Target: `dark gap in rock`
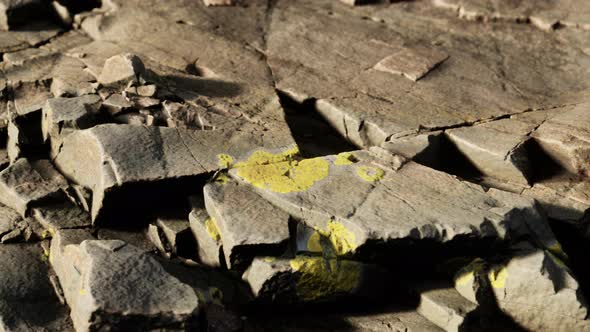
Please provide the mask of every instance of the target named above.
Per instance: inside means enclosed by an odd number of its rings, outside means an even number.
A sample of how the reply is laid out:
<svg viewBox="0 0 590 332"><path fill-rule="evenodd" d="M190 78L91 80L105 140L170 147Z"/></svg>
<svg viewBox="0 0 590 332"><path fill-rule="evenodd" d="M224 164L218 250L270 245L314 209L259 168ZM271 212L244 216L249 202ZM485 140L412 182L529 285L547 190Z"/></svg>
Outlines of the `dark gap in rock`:
<svg viewBox="0 0 590 332"><path fill-rule="evenodd" d="M535 140L528 140L525 146L531 168L531 175L530 182L535 183L552 178L566 171L550 156L549 156Z"/></svg>
<svg viewBox="0 0 590 332"><path fill-rule="evenodd" d="M339 153L359 149L339 134L315 109L315 99L308 99L301 104L285 93L277 90L280 100L282 106L285 111L285 117L294 138L299 147L302 156L306 158L338 154Z"/></svg>
<svg viewBox="0 0 590 332"><path fill-rule="evenodd" d="M587 262L587 257L590 250L590 211L587 211L584 217L575 224L557 220L549 219L550 225L557 239L562 246L563 250L568 256L568 264L576 278L586 299L590 299L590 266Z"/></svg>
<svg viewBox="0 0 590 332"><path fill-rule="evenodd" d="M16 126L19 130L18 137L20 153L21 156L31 160L45 159L49 159L49 152L50 148L48 144L43 144L43 136L41 128L42 116L41 111L35 111L22 116L17 117L14 121Z"/></svg>
<svg viewBox="0 0 590 332"><path fill-rule="evenodd" d="M84 1L76 0L58 0L57 2L66 7L70 12L73 15L86 11L89 11L96 8L100 8L102 5L102 0L82 0Z"/></svg>
<svg viewBox="0 0 590 332"><path fill-rule="evenodd" d="M97 217L96 224L103 226L108 226L117 227L117 225L126 225L129 227L137 227L146 226L150 220L162 214L173 210L188 216L191 210L189 203L186 197L197 194L201 191L210 175L197 175L195 176L188 176L179 178L148 182L129 183L119 187L114 188L105 193L102 209Z"/></svg>
<svg viewBox="0 0 590 332"><path fill-rule="evenodd" d="M234 247L230 256L230 259L232 263L232 270L239 271L241 275L251 264L255 257L277 257L283 255L287 250L290 241L285 241L280 243L274 244L241 245Z"/></svg>

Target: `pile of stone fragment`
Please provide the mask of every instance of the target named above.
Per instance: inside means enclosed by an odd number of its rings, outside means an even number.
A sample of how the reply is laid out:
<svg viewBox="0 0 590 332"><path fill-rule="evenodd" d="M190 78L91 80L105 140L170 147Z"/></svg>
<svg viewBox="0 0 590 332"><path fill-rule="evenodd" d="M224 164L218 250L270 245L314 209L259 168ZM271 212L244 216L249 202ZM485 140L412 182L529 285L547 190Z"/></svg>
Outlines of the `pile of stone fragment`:
<svg viewBox="0 0 590 332"><path fill-rule="evenodd" d="M90 11L67 2L0 1L3 55L1 88L0 255L0 331L147 331L158 330L251 331L282 330L287 321L293 330L307 330L302 319L318 320L317 330L418 331L522 330L551 331L590 331L587 302L566 255L547 218L563 218L564 208L555 202L571 200L549 183L514 190L529 183L530 160L525 160L529 148L514 131L534 129L535 144L554 157L558 168L584 177L588 171L588 129L578 123L588 120L589 103L575 104L549 120L530 114L477 125L392 138L381 144L365 144L376 136L361 125L348 139L363 149L305 159L283 114L275 86L257 68L261 57L239 53L248 84L240 87L211 70L196 67L183 71L153 59L163 56L155 46L151 57L140 54L151 46L93 40L85 34L107 21L115 4ZM376 64L375 71L416 82L450 57L444 52L408 47ZM430 155L431 142L452 141L484 175L480 185L428 166L441 155ZM60 25L38 26L40 12L70 27L66 32ZM491 150L479 148L500 132L509 137ZM571 218L580 221L588 206L577 202ZM229 5L231 1L204 1L208 5ZM567 131L583 138L564 140ZM343 114L336 128L352 117ZM584 234L586 224L574 228ZM495 181L512 184L505 189Z"/></svg>

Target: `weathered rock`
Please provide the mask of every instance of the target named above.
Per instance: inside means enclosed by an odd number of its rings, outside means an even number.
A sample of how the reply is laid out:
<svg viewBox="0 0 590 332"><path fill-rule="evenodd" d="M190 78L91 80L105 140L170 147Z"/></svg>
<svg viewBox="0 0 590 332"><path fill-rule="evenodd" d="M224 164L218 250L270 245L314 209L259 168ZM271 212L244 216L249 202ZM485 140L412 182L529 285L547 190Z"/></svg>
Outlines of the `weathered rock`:
<svg viewBox="0 0 590 332"><path fill-rule="evenodd" d="M289 238L289 215L271 204L248 187L233 181L215 182L207 184L204 189L205 206L218 228L227 265L231 268L240 268L255 256L275 254L280 256L286 248L286 243Z"/></svg>
<svg viewBox="0 0 590 332"><path fill-rule="evenodd" d="M474 302L482 301L477 289L481 288L489 290L486 296L495 296L500 309L517 323L528 330L571 331L569 330L583 331L590 330L590 321L586 319L588 311L586 301L581 292L577 281L562 259L557 256L564 253L554 247L553 252L534 249L528 244L520 247L514 258L508 259L506 263L498 266L487 267L483 261L475 261L457 273L455 284L458 291L464 296Z"/></svg>
<svg viewBox="0 0 590 332"><path fill-rule="evenodd" d="M340 255L352 254L368 242L407 239L428 239L443 243L461 236L480 238L513 239L522 236L533 236L543 247L555 244L555 238L545 219L537 210L534 200L522 198L517 195L496 190L485 191L479 186L460 181L454 177L412 162L391 164L367 151L356 152L298 161L284 156L266 156L260 160L256 155L248 162L236 165L229 173L241 182L250 184L264 197L296 218L321 231L331 240Z"/></svg>
<svg viewBox="0 0 590 332"><path fill-rule="evenodd" d="M189 220L177 217L159 217L156 222L158 226L162 231L174 254L185 257L192 257L194 254L195 244L193 235L191 231Z"/></svg>
<svg viewBox="0 0 590 332"><path fill-rule="evenodd" d="M437 66L448 58L448 54L439 50L423 47L414 47L412 48L403 48L393 54L388 56L375 65L374 69L380 71L388 73L401 75L413 81L417 81L423 77Z"/></svg>
<svg viewBox="0 0 590 332"><path fill-rule="evenodd" d="M412 136L402 138L392 139L382 144L381 147L395 154L403 156L425 165L433 167L440 165L443 160L443 132L437 131L428 133Z"/></svg>
<svg viewBox="0 0 590 332"><path fill-rule="evenodd" d="M360 263L349 261L339 261L335 259L326 261L321 257L314 257L300 256L291 260L273 257L256 257L242 277L250 286L254 295L260 299L291 302L298 301L311 301L346 294L352 294L359 285L360 281L361 267Z"/></svg>
<svg viewBox="0 0 590 332"><path fill-rule="evenodd" d="M458 12L459 17L470 20L487 21L502 20L518 22L524 22L529 21L536 26L544 30L550 30L562 26L585 29L590 29L590 21L588 18L590 11L590 7L586 3L569 0L561 0L553 1L541 4L521 3L516 3L506 0L499 1L481 0L474 1L452 0L433 0L434 4L441 7L452 9Z"/></svg>
<svg viewBox="0 0 590 332"><path fill-rule="evenodd" d="M450 288L435 284L430 284L431 289L420 292L420 303L416 311L432 322L446 331L459 331L464 327L466 316L477 308L477 305L467 300L451 286Z"/></svg>
<svg viewBox="0 0 590 332"><path fill-rule="evenodd" d="M189 215L190 226L197 243L198 253L198 258L201 263L213 267L220 267L225 266L225 260L221 242L221 235L216 221L208 215L204 205L194 208Z"/></svg>
<svg viewBox="0 0 590 332"><path fill-rule="evenodd" d="M139 83L141 79L145 79L145 66L139 57L135 55L127 53L111 57L112 58L107 59L100 75L97 79L100 84L110 87L124 87L130 83Z"/></svg>
<svg viewBox="0 0 590 332"><path fill-rule="evenodd" d="M62 285L65 297L72 311L71 316L77 331L96 331L106 328L124 328L138 330L160 328L190 328L195 322L199 308L199 301L193 289L167 273L161 265L150 255L137 248L118 240L105 241L95 240L85 240L79 244L63 242L62 233L69 232L61 230L52 241L51 260Z"/></svg>
<svg viewBox="0 0 590 332"><path fill-rule="evenodd" d="M0 202L12 208L18 212L24 217L32 205L41 200L53 197L60 197L63 193L63 189L67 187L67 183L63 177L56 171L48 160L41 160L30 162L25 159L19 159L0 173Z"/></svg>
<svg viewBox="0 0 590 332"><path fill-rule="evenodd" d="M560 113L544 122L533 134L533 136L546 153L547 153L558 163L567 170L575 174L580 174L586 176L590 176L590 170L588 165L590 164L590 132L588 129L590 125L590 103L583 103L561 110Z"/></svg>
<svg viewBox="0 0 590 332"><path fill-rule="evenodd" d="M48 266L44 261L49 253L44 253L39 244L12 244L0 246L0 260L3 262L0 267L0 274L2 278L0 285L0 328L4 331L64 331L73 329L71 321L69 320L67 307L61 304L50 282Z"/></svg>
<svg viewBox="0 0 590 332"><path fill-rule="evenodd" d="M172 251L168 244L165 240L160 228L154 224L150 224L148 227L147 236L148 238L161 254L168 258L172 257Z"/></svg>
<svg viewBox="0 0 590 332"><path fill-rule="evenodd" d="M234 5L235 0L203 0L204 4L207 6L227 6Z"/></svg>
<svg viewBox="0 0 590 332"><path fill-rule="evenodd" d="M118 114L127 109L131 108L132 104L121 94L113 94L107 98L104 102L102 106L108 113L114 116Z"/></svg>
<svg viewBox="0 0 590 332"><path fill-rule="evenodd" d="M13 93L15 113L19 116L26 115L33 112L41 110L47 99L51 98L52 96L50 89L51 84L51 80L42 80L44 81L26 82L19 82L12 87Z"/></svg>
<svg viewBox="0 0 590 332"><path fill-rule="evenodd" d="M42 130L43 138L46 142L51 140L52 150L59 149L63 137L75 130L90 128L98 123L97 115L100 104L100 97L96 95L85 95L85 96L70 98L56 98L48 99L42 111Z"/></svg>
<svg viewBox="0 0 590 332"><path fill-rule="evenodd" d="M63 202L47 204L32 209L32 213L35 219L47 230L51 233L55 233L55 231L61 229L78 228L91 227L91 219L89 213L68 200L64 200Z"/></svg>

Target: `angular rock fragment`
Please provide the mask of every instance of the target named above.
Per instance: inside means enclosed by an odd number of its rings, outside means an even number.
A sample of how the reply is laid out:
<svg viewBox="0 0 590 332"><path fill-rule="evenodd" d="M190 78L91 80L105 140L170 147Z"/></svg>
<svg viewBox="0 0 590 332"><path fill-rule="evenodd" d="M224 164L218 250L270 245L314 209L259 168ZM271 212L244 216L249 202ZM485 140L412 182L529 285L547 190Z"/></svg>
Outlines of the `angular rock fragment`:
<svg viewBox="0 0 590 332"><path fill-rule="evenodd" d="M417 81L422 78L437 66L446 60L450 56L443 51L421 46L417 46L415 47L401 49L397 52L385 58L375 65L374 69L378 71L394 74L402 75L413 81Z"/></svg>
<svg viewBox="0 0 590 332"><path fill-rule="evenodd" d="M390 152L399 155L428 166L434 167L440 165L444 156L442 155L443 143L442 132L438 131L402 138L392 139L382 144L381 147Z"/></svg>
<svg viewBox="0 0 590 332"><path fill-rule="evenodd" d="M440 285L429 285L433 288L420 292L420 303L416 311L432 322L446 331L459 331L464 327L466 316L477 308L477 305L467 300L453 288L443 287Z"/></svg>
<svg viewBox="0 0 590 332"><path fill-rule="evenodd" d="M236 0L203 0L204 4L207 6L227 6L234 5L234 4Z"/></svg>
<svg viewBox="0 0 590 332"><path fill-rule="evenodd" d="M75 130L90 128L98 122L98 110L100 106L100 97L97 95L85 95L85 96L70 98L54 98L47 100L42 112L42 129L43 139L46 141L51 140L52 149L59 149L63 137Z"/></svg>
<svg viewBox="0 0 590 332"><path fill-rule="evenodd" d="M50 282L48 265L43 261L48 258L38 244L5 244L0 246L0 259L2 263L0 267L0 274L2 278L0 285L0 328L4 331L59 331L74 330L68 315L68 309L59 301Z"/></svg>
<svg viewBox="0 0 590 332"><path fill-rule="evenodd" d="M110 114L114 116L132 107L131 102L121 94L113 94L106 99L102 105L105 110Z"/></svg>
<svg viewBox="0 0 590 332"><path fill-rule="evenodd" d="M158 250L161 254L168 258L172 258L172 251L168 244L164 239L163 234L161 234L161 230L157 225L150 224L148 227L147 236L148 238Z"/></svg>
<svg viewBox="0 0 590 332"><path fill-rule="evenodd" d="M193 327L199 311L199 299L193 289L168 273L153 257L137 248L118 240L85 240L78 244L69 242L62 238L67 231L61 230L52 241L51 260L62 286L66 300L71 309L71 316L77 331L97 331L106 327L121 329L130 328L135 329L176 328L187 329Z"/></svg>
<svg viewBox="0 0 590 332"><path fill-rule="evenodd" d="M193 256L194 249L195 247L193 234L192 234L189 221L178 217L159 217L156 222L158 227L162 230L162 232L171 248L173 253L180 256L189 258Z"/></svg>
<svg viewBox="0 0 590 332"><path fill-rule="evenodd" d="M278 302L320 301L347 295L374 296L380 295L371 292L367 286L379 279L372 280L378 273L374 266L368 265L353 261L333 259L327 259L322 257L298 256L292 259L269 257L257 257L243 275L243 279L249 284L255 296L262 301L272 300Z"/></svg>
<svg viewBox="0 0 590 332"><path fill-rule="evenodd" d="M481 260L475 261L457 273L455 285L458 291L473 302L483 301L477 290L482 289L486 290L485 296L495 296L500 309L517 323L528 330L577 331L583 331L590 330L590 320L587 320L588 310L586 301L581 292L579 284L565 263L559 256L559 250L546 251L535 249L527 244L521 246L515 257L508 260L505 264L488 266Z"/></svg>
<svg viewBox="0 0 590 332"><path fill-rule="evenodd" d="M286 249L286 243L289 238L289 215L268 202L246 186L231 181L224 183L216 182L208 184L204 187L205 206L219 229L219 234L228 268L239 268L249 261L254 256L274 254L279 255Z"/></svg>
<svg viewBox="0 0 590 332"><path fill-rule="evenodd" d="M19 82L12 87L13 93L15 112L17 116L21 116L29 114L29 113L41 110L47 99L51 98L52 94L50 90L51 80L41 80L43 81L27 82Z"/></svg>
<svg viewBox="0 0 590 332"><path fill-rule="evenodd" d="M100 84L109 87L120 88L125 86L130 83L139 83L141 79L145 79L145 66L139 57L129 53L114 56L106 60L102 71L97 79Z"/></svg>
<svg viewBox="0 0 590 332"><path fill-rule="evenodd" d="M570 172L588 177L590 173L590 129L590 103L582 103L571 107L565 108L558 114L544 122L532 135L544 151L552 157L557 163Z"/></svg>
<svg viewBox="0 0 590 332"><path fill-rule="evenodd" d="M46 204L42 206L33 208L32 213L35 219L47 230L51 233L55 233L56 230L63 229L91 227L91 219L89 213L68 200L64 200L63 202Z"/></svg>
<svg viewBox="0 0 590 332"><path fill-rule="evenodd" d="M205 265L213 267L220 267L225 266L225 260L222 247L220 232L216 220L210 217L206 211L204 205L194 208L189 215L190 226L197 243L196 243L198 251L197 255L200 262Z"/></svg>
<svg viewBox="0 0 590 332"><path fill-rule="evenodd" d="M53 197L63 197L63 189L68 186L66 180L56 171L48 160L41 160L30 162L25 159L19 159L0 173L0 202L14 209L24 217L32 205L41 200Z"/></svg>
<svg viewBox="0 0 590 332"><path fill-rule="evenodd" d="M522 198L517 195L496 190L485 191L479 186L460 181L454 177L412 162L392 164L368 151L354 151L352 160L345 155L322 157L298 161L290 158L266 159L266 162L253 156L250 162L234 165L229 174L241 182L252 185L259 194L294 217L319 230L332 239L339 255L347 255L356 252L361 246L374 241L392 241L406 238L419 239L428 239L443 243L458 237L467 236L478 238L512 239L524 236L535 237L541 246L548 246L555 243L555 238L545 219L538 211L534 200Z"/></svg>

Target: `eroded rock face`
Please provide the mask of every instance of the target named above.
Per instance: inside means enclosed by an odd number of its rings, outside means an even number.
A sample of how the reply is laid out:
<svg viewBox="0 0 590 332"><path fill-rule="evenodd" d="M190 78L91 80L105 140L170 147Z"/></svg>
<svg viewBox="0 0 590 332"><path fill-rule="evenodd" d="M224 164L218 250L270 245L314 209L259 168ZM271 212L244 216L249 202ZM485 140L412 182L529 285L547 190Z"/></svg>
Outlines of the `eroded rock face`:
<svg viewBox="0 0 590 332"><path fill-rule="evenodd" d="M193 289L167 273L155 259L141 250L119 240L85 240L80 243L70 243L67 233L73 231L60 231L52 241L51 260L62 286L66 300L72 309L71 318L77 331L96 331L112 326L129 327L135 329L146 329L162 327L189 328L196 318L199 310L199 300Z"/></svg>
<svg viewBox="0 0 590 332"><path fill-rule="evenodd" d="M586 2L557 0L535 5L516 1L263 0L190 2L178 0L40 1L0 1L0 180L0 314L0 330L96 331L195 330L217 331L270 330L456 331L469 330L586 330L589 272L583 261L589 249L588 121L590 45Z"/></svg>

